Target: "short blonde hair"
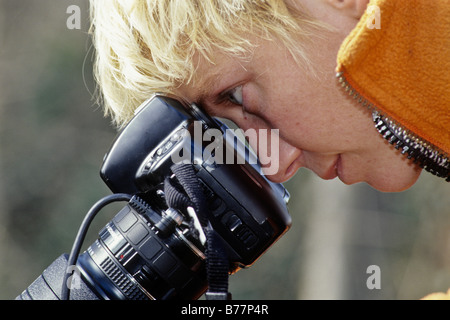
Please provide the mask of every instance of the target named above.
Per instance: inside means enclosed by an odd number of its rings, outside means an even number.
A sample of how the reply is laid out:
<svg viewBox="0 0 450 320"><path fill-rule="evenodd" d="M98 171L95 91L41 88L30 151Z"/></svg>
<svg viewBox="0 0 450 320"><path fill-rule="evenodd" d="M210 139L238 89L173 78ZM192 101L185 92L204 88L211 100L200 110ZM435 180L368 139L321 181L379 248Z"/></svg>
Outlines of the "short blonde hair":
<svg viewBox="0 0 450 320"><path fill-rule="evenodd" d="M175 88L192 80L196 68L193 57L199 53L208 60L213 61L213 51L218 50L224 53L243 57L252 50L252 44L241 35L249 34L280 39L298 61L307 62L307 56L302 45L301 37L308 38L313 28L319 25L297 6L290 5L285 0L90 0L91 33L95 50L94 75L97 82L99 103L103 104L106 116L111 116L114 124L120 128L132 118L135 109L152 94L156 92L172 94Z"/></svg>

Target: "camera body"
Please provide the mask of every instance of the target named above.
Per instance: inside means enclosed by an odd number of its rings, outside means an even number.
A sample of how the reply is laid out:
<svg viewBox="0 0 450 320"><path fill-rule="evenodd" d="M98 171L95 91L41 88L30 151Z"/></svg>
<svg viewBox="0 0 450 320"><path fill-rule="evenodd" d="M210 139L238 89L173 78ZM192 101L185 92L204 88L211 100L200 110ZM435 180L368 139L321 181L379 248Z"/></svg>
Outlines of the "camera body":
<svg viewBox="0 0 450 320"><path fill-rule="evenodd" d="M80 272L84 294L72 289L72 296L80 299L95 296L101 299L197 299L207 290L205 263L205 243L201 236L202 230L194 223L198 218L193 210L175 210L167 205L164 192L164 180L174 176L170 168L179 162L192 165L197 179L205 196L209 224L222 240L230 263L230 273L251 265L278 239L290 228L291 220L287 207L289 195L283 185L270 182L262 173L256 157L249 147L220 121L210 117L194 104L188 104L168 96L155 95L140 106L134 117L118 135L104 159L100 174L104 181L113 193L134 195L130 202L99 232L99 237L78 259L77 268ZM60 257L18 298L23 299L38 299L42 297L32 294L40 283L46 283L55 293L64 285L58 277L65 258ZM226 156L226 161L220 161L219 155Z"/></svg>
<svg viewBox="0 0 450 320"><path fill-rule="evenodd" d="M169 97L156 95L144 103L138 110L136 115L118 137L105 157L100 176L114 193L138 194L151 205L154 200L147 198L161 192L161 184L167 176L171 175L170 167L174 164L174 160L188 162L194 165L197 176L205 191L210 212L209 220L214 228L229 246L229 253L233 261L242 266L249 266L278 238L287 230L291 223L287 208L289 194L281 184L272 183L263 176L256 157L243 141L236 137L231 130L218 120L210 117L195 105L188 105ZM210 129L220 131L223 135L222 141L216 141L216 149L222 149L222 155L227 155L228 162L221 159L212 159L215 154L204 150L212 144L208 135Z"/></svg>

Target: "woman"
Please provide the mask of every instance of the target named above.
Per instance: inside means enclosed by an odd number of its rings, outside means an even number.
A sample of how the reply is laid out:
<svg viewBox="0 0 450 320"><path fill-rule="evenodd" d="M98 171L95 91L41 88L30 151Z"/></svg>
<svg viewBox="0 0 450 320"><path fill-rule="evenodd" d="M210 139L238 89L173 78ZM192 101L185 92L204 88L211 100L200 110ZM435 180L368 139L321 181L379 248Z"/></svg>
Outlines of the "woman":
<svg viewBox="0 0 450 320"><path fill-rule="evenodd" d="M423 167L444 178L449 179L450 127L450 72L450 5L448 1L405 1L331 0L261 1L111 1L93 0L92 5L93 33L97 53L96 74L107 111L118 125L122 125L130 119L134 109L154 92L174 94L187 101L199 103L210 114L232 120L243 129L278 128L280 137L278 172L268 178L278 182L286 181L301 167L309 168L324 179L340 178L346 185L364 181L381 191L402 191L415 183Z"/></svg>

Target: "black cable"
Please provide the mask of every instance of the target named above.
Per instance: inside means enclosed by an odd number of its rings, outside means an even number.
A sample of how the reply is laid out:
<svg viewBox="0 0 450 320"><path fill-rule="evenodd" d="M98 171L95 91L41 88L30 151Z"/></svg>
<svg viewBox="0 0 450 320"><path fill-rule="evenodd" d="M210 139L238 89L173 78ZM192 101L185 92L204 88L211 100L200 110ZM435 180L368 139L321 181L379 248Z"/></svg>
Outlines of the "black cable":
<svg viewBox="0 0 450 320"><path fill-rule="evenodd" d="M79 229L69 256L67 267L76 265L79 254L86 235L89 227L91 223L99 211L104 207L109 204L113 202L124 201L130 201L133 196L126 194L112 194L101 199L93 205L86 215ZM66 272L63 279L61 294L61 300L69 300L70 296L70 290L67 282L71 274L72 273Z"/></svg>

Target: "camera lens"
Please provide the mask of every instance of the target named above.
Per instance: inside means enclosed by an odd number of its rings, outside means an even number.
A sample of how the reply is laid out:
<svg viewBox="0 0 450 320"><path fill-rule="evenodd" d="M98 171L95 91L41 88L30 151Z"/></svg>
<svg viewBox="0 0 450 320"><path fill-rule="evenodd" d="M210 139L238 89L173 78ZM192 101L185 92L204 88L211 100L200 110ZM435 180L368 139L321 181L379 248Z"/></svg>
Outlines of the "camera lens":
<svg viewBox="0 0 450 320"><path fill-rule="evenodd" d="M118 213L115 218L106 225L99 234L99 238L79 258L79 264L83 275L104 299L162 300L169 299L197 299L206 291L207 287L204 263L204 256L201 250L189 240L180 227L182 222L181 215L163 211L162 215L140 202L131 202Z"/></svg>

